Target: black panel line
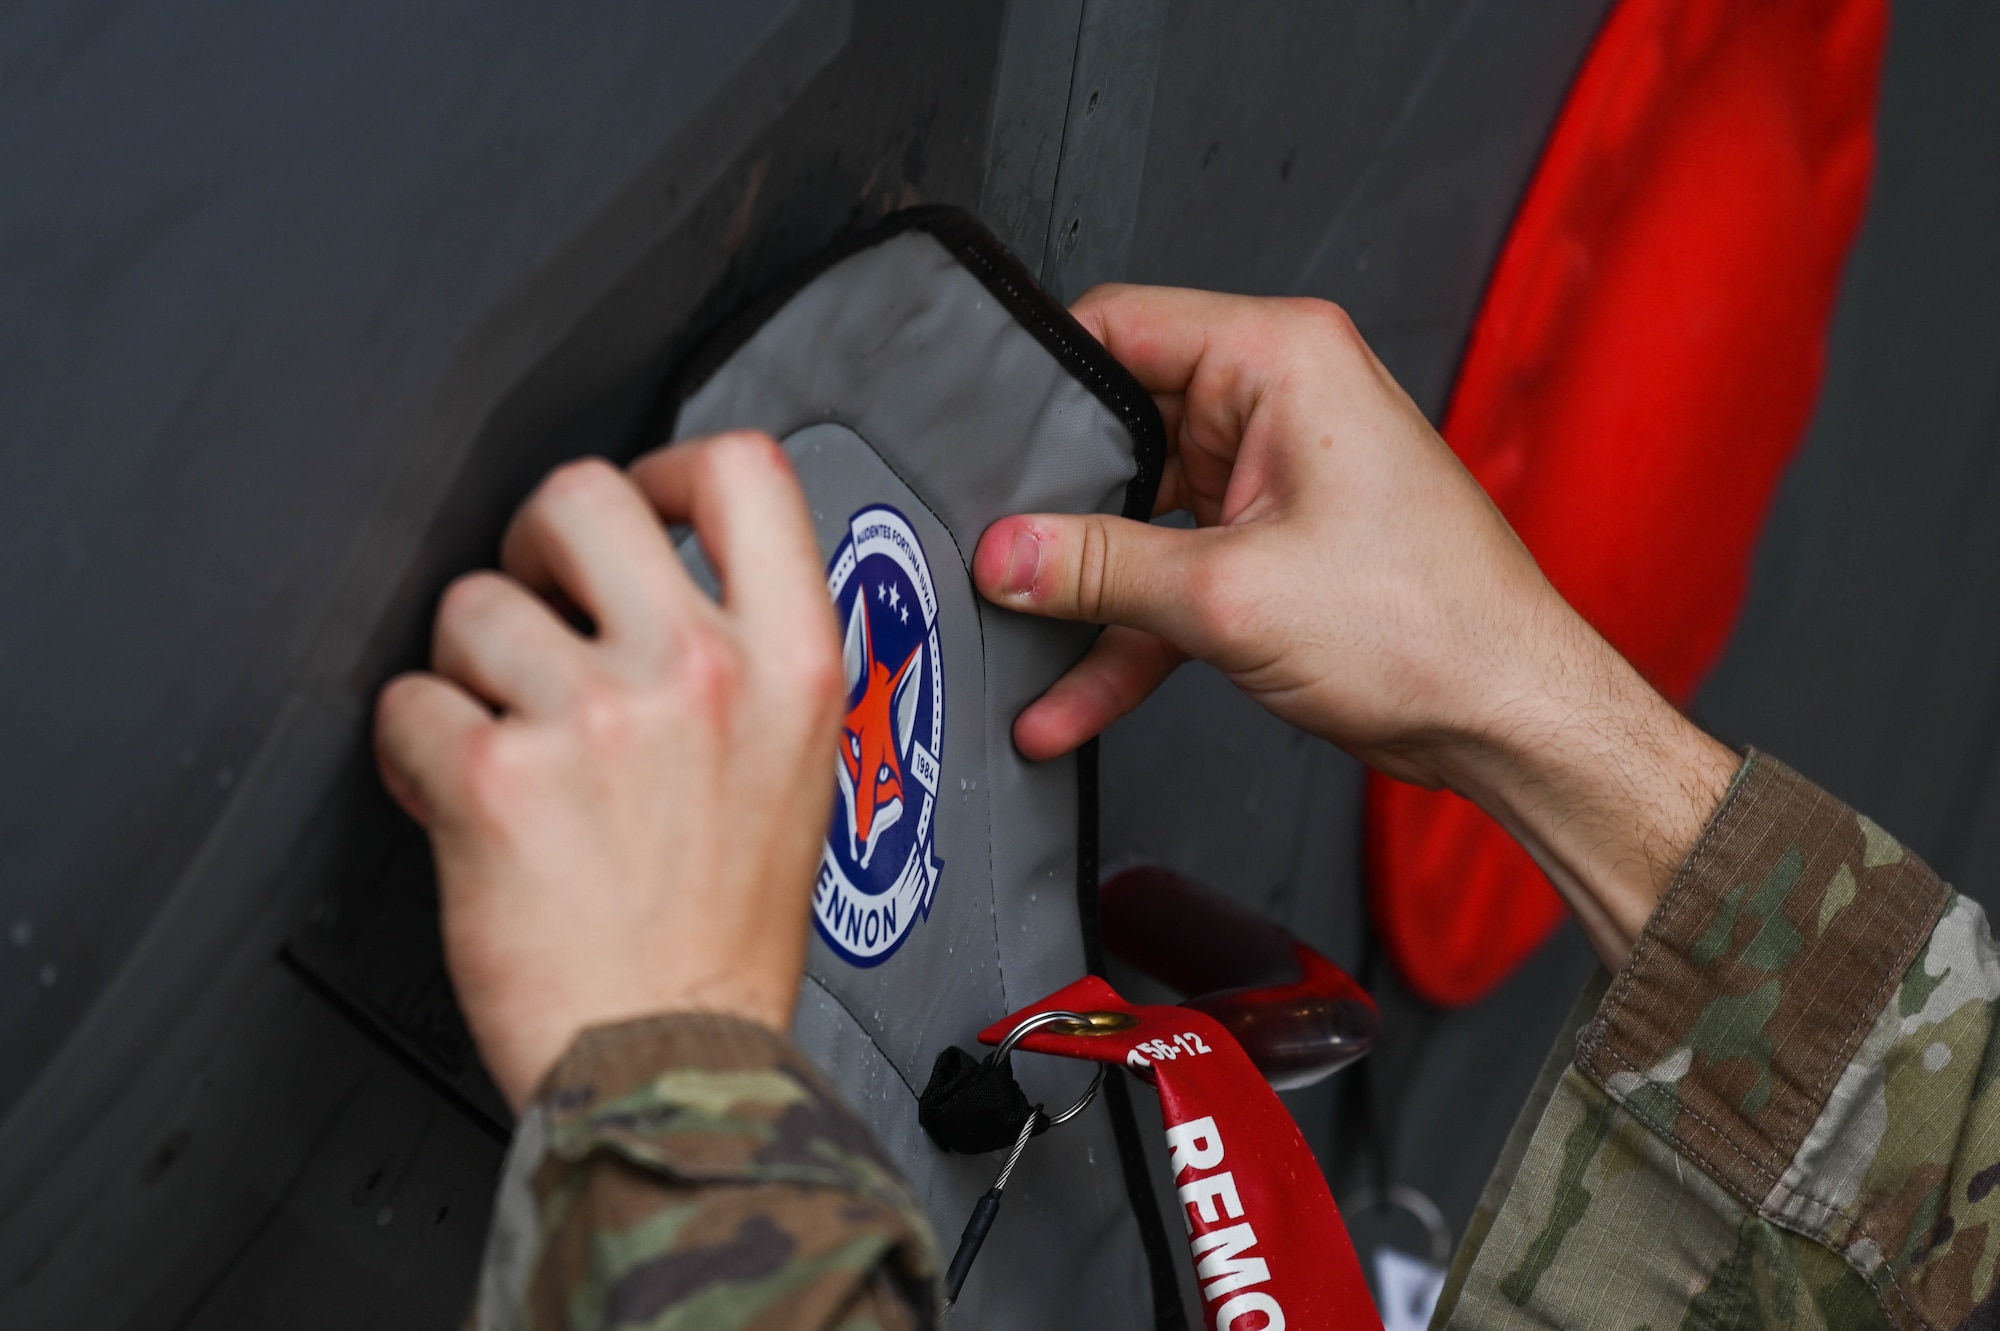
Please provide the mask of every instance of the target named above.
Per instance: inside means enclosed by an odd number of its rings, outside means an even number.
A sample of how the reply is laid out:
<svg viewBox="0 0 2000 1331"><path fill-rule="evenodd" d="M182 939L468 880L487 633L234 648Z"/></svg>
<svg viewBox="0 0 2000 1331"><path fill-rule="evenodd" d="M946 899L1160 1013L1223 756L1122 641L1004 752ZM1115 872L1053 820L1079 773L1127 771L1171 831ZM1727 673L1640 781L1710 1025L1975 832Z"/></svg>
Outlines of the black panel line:
<svg viewBox="0 0 2000 1331"><path fill-rule="evenodd" d="M326 981L292 953L288 947L280 950L277 958L286 970L353 1025L372 1043L455 1108L491 1139L505 1147L512 1142L513 1125L498 1122L458 1087L382 1030L379 1021L336 986Z"/></svg>

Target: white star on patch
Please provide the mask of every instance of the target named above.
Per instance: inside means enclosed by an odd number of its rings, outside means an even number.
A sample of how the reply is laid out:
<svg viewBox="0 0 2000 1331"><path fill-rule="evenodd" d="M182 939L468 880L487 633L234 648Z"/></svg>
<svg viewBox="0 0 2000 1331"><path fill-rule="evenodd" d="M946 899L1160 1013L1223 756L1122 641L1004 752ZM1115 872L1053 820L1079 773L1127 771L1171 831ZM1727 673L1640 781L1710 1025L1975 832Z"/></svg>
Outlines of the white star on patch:
<svg viewBox="0 0 2000 1331"><path fill-rule="evenodd" d="M902 623L907 624L908 618L908 609L906 606L901 609L900 614Z"/></svg>
<svg viewBox="0 0 2000 1331"><path fill-rule="evenodd" d="M878 601L886 601L889 589L886 584L878 584Z"/></svg>
<svg viewBox="0 0 2000 1331"><path fill-rule="evenodd" d="M889 589L889 596L888 603L893 610L900 605L900 596L899 589L892 584Z"/></svg>

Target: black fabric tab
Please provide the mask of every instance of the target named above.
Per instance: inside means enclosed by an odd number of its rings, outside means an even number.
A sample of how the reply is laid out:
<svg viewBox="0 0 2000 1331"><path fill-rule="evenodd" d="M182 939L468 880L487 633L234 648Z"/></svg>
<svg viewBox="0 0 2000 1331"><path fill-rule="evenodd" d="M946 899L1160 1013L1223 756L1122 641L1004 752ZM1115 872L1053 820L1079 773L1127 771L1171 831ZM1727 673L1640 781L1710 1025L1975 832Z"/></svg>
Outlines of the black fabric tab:
<svg viewBox="0 0 2000 1331"><path fill-rule="evenodd" d="M963 1154L983 1154L1012 1147L1025 1121L1035 1110L1013 1076L1010 1059L990 1064L958 1047L949 1045L937 1055L929 1082L919 1098L919 1123L936 1144L946 1150ZM1048 1129L1046 1120L1037 1126L1035 1136Z"/></svg>

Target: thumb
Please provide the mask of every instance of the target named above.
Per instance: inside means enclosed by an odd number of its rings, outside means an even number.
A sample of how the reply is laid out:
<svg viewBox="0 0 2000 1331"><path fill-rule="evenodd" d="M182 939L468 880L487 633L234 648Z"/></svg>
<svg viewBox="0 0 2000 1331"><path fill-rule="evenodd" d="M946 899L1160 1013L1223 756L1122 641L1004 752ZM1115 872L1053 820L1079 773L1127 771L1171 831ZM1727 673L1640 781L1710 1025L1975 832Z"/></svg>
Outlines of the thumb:
<svg viewBox="0 0 2000 1331"><path fill-rule="evenodd" d="M1213 645L1196 609L1202 598L1191 593L1219 530L1163 528L1111 515L1025 515L1001 519L983 533L973 560L974 581L983 595L1002 607L1049 617L1128 626L1149 632L1196 658L1212 655Z"/></svg>

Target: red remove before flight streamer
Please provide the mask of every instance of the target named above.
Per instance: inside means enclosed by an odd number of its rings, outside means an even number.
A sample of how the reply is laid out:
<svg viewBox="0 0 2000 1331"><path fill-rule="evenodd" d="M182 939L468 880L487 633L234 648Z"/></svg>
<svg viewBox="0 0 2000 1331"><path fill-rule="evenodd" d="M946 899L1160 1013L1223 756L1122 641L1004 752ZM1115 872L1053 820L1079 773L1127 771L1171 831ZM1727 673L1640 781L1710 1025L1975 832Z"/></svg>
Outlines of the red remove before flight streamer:
<svg viewBox="0 0 2000 1331"><path fill-rule="evenodd" d="M1568 600L1668 697L1685 706L1723 648L1745 599L1752 551L1779 481L1810 420L1823 374L1826 334L1844 261L1864 212L1874 157L1874 117L1888 18L1886 0L1621 0L1582 67L1494 272L1442 431ZM1366 833L1374 913L1389 951L1416 992L1443 1005L1472 1002L1501 982L1563 918L1561 901L1527 855L1469 801L1372 776Z"/></svg>

